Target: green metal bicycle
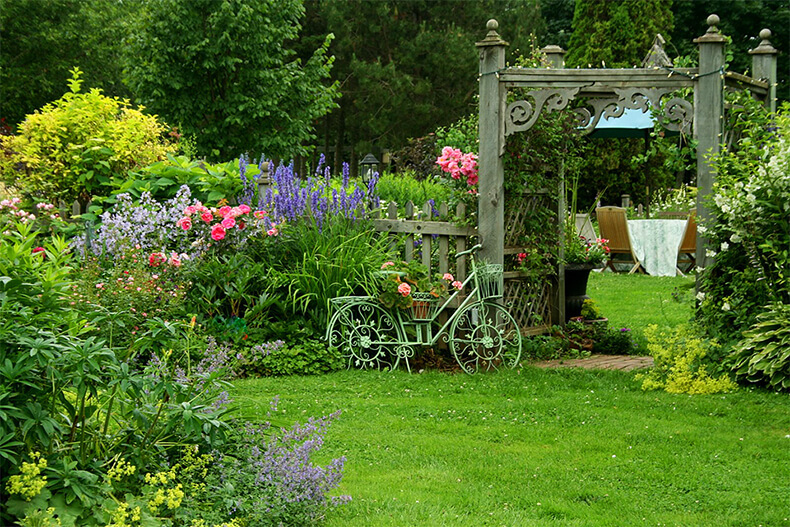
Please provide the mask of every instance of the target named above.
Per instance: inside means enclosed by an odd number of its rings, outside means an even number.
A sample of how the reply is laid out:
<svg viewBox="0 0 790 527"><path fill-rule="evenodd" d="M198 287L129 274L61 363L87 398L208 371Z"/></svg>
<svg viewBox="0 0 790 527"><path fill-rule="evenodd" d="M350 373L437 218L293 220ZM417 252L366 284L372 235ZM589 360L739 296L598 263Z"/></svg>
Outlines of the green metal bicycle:
<svg viewBox="0 0 790 527"><path fill-rule="evenodd" d="M458 253L456 257L470 255L471 271L460 289L444 300L432 296L428 293L413 293L414 303L411 310L387 309L374 296L354 296L338 297L331 300L334 312L329 321L326 336L329 345L342 350L350 368L397 368L402 360L410 372L409 359L413 357L417 349L436 345L441 338L447 343L454 358L466 373L517 366L521 353L521 339L517 323L502 304L497 301L503 295L503 266L495 264L478 264L473 255L481 246L477 245L468 250ZM449 313L445 322L439 323L440 314L448 310L457 297L461 300L456 310Z"/></svg>

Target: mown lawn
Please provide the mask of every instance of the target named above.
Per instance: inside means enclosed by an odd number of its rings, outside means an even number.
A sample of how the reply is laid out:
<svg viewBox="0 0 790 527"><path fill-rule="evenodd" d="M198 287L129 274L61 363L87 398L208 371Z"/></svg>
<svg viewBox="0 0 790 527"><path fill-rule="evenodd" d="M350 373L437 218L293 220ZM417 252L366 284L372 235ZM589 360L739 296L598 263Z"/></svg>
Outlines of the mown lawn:
<svg viewBox="0 0 790 527"><path fill-rule="evenodd" d="M237 381L233 394L248 419L260 418L268 410L270 397L280 394L278 422L289 423L342 410L342 416L331 426L321 461L341 455L348 457L340 493L352 495L354 501L329 515L326 526L402 526L559 525L670 525L697 526L790 525L790 398L786 395L748 391L716 396L688 396L642 391L631 373L575 370L541 370L527 366L519 370L472 376L428 372L420 374L350 371L315 377L273 378Z"/></svg>
<svg viewBox="0 0 790 527"><path fill-rule="evenodd" d="M270 378L236 381L233 396L247 419L262 419L274 394L281 397L274 423L285 426L342 409L341 417L332 425L319 461L346 455L345 476L338 494L351 494L353 502L329 514L326 526L609 526L642 525L725 526L790 525L790 395L747 390L725 395L691 396L642 391L634 373L562 369L542 370L526 365L517 370L471 376L460 374L350 371L315 377ZM689 321L693 311L692 279L593 274L588 292L599 304L613 327L629 327L640 333L650 322L669 327Z"/></svg>
<svg viewBox="0 0 790 527"><path fill-rule="evenodd" d="M637 275L617 274L609 272L592 272L589 278L587 293L599 306L604 316L609 319L609 326L616 328L628 327L639 334L650 324L668 327L672 327L689 322L693 314L694 296L694 277L655 277L647 275Z"/></svg>

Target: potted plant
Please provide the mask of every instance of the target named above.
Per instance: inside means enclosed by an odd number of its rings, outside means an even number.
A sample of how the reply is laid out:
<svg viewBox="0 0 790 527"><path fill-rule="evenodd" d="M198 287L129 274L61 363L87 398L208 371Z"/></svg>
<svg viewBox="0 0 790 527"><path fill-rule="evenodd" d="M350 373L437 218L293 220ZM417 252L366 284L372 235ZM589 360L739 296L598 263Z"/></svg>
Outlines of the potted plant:
<svg viewBox="0 0 790 527"><path fill-rule="evenodd" d="M399 262L389 261L381 265L382 272L381 289L379 300L385 307L390 308L410 309L414 319L429 319L433 314L433 309L438 306L438 301L452 290L459 290L462 286L462 282L455 280L451 273L435 274L432 279L427 267L418 261L414 260L410 262L403 261Z"/></svg>

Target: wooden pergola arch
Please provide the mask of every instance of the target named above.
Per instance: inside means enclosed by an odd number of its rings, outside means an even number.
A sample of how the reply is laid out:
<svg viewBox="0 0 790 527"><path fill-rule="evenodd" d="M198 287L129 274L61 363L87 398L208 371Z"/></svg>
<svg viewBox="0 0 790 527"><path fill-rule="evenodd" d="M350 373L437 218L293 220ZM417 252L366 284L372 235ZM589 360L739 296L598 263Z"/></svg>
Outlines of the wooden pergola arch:
<svg viewBox="0 0 790 527"><path fill-rule="evenodd" d="M776 101L776 51L769 41L772 32L764 28L760 33L761 43L752 51L752 77L726 72L724 58L725 37L718 31L719 17L711 14L707 20L709 27L704 35L693 41L699 45L699 67L683 69L652 67L628 69L563 69L562 48L555 46L543 48L552 67L536 69L505 68L505 51L507 44L497 32L497 20L488 20L486 39L476 43L479 53L479 200L478 233L482 242L481 257L492 263L504 263L505 206L503 156L506 138L513 133L528 130L544 112L563 110L578 97L585 97L586 106L578 110L580 126L591 132L602 117L618 117L627 109L663 109L662 120L666 128L693 134L697 142L697 215L704 220L709 215L702 203L712 190L714 176L706 157L721 151L725 88L747 89L774 112ZM529 88L529 99L506 103L509 88ZM697 262L704 267L707 240L702 236L697 236ZM684 99L672 98L671 93L682 88L693 88L693 105Z"/></svg>

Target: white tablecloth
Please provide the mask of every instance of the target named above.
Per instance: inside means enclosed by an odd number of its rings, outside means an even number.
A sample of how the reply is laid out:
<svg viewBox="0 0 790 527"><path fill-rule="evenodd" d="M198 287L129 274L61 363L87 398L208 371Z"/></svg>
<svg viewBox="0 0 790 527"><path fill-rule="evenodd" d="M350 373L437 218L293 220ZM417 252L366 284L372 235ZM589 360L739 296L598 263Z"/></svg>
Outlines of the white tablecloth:
<svg viewBox="0 0 790 527"><path fill-rule="evenodd" d="M678 251L685 230L686 220L649 219L651 220L628 220L628 226L633 249L636 256L642 263L648 274L655 276L675 276Z"/></svg>

